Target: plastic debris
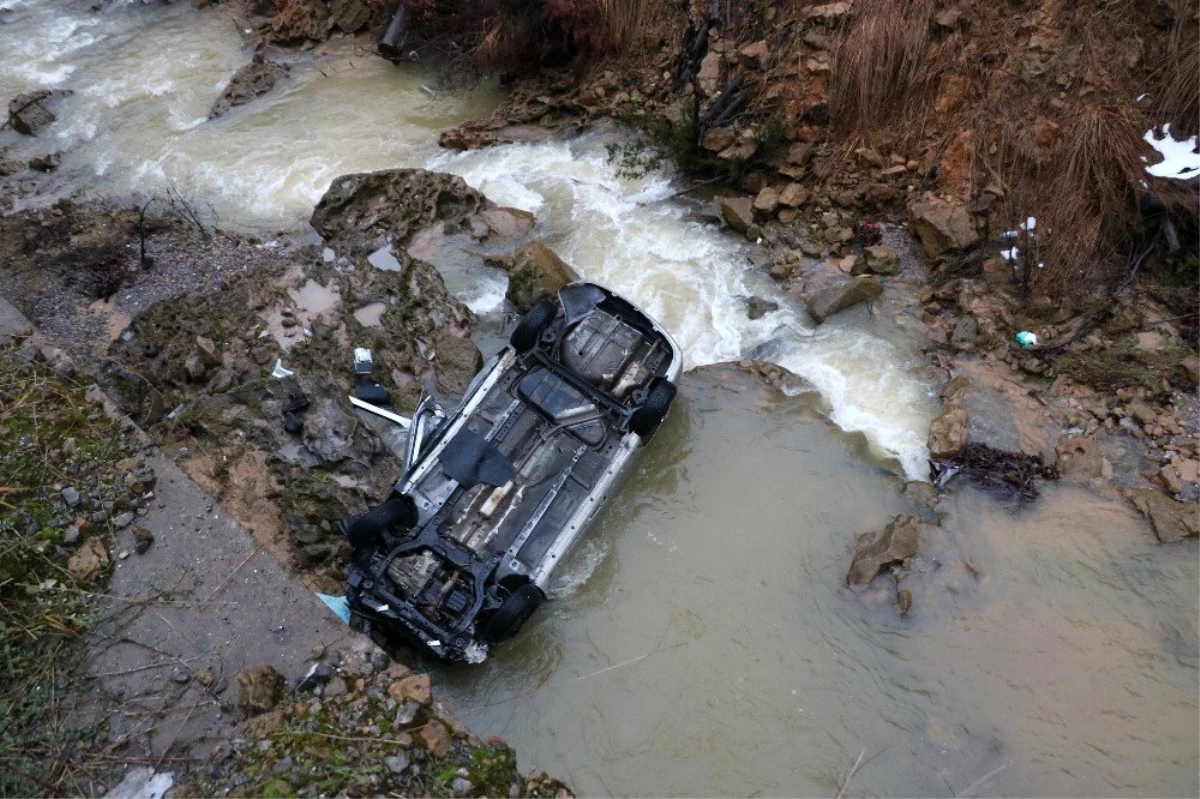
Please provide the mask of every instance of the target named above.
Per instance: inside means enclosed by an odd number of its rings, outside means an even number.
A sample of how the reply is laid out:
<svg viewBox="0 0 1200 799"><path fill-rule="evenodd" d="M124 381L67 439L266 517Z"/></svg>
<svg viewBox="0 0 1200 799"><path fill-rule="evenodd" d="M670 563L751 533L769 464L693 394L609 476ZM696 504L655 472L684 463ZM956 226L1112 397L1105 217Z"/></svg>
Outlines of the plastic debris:
<svg viewBox="0 0 1200 799"><path fill-rule="evenodd" d="M145 799L161 799L174 783L173 772L155 773L154 769L147 767L134 767L127 772L121 782L111 789L105 796L114 799L126 799L130 797L141 797Z"/></svg>
<svg viewBox="0 0 1200 799"><path fill-rule="evenodd" d="M316 595L334 614L346 624L350 625L350 610L346 596L332 596L318 592Z"/></svg>
<svg viewBox="0 0 1200 799"><path fill-rule="evenodd" d="M1038 345L1038 337L1034 333L1027 331L1020 331L1015 336L1015 340L1022 348L1026 348Z"/></svg>
<svg viewBox="0 0 1200 799"><path fill-rule="evenodd" d="M281 359L277 359L276 364L272 372L272 377L282 380L288 377L294 376L294 372L284 368Z"/></svg>
<svg viewBox="0 0 1200 799"><path fill-rule="evenodd" d="M1019 256L1019 252L1018 248L1014 247L1007 250L1001 250L1000 255L1004 260L1011 261L1016 260Z"/></svg>

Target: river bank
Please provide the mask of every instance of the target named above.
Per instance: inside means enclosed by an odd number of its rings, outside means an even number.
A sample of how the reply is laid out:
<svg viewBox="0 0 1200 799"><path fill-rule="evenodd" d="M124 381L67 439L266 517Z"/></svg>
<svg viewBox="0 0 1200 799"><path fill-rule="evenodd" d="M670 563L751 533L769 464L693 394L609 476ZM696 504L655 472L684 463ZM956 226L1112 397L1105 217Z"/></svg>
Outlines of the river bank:
<svg viewBox="0 0 1200 799"><path fill-rule="evenodd" d="M1037 713L986 680L928 683L940 663L977 663L948 633L965 614L1027 656L1006 659L1001 673L1084 724L1095 726L1060 669L1052 686L1027 670L1044 656L1020 644L1043 636L1136 672L1178 698L1195 675L1194 607L1180 598L1193 582L1194 540L1161 550L1154 542L1194 534L1196 410L1177 311L1146 293L1131 296L1113 320L1079 336L1075 354L1087 359L1113 348L1136 359L1124 385L1092 388L1044 352L1009 343L1012 330L1034 330L1050 346L1074 334L1073 322L1042 302L1026 309L992 246L977 265L926 266L901 217L864 220L862 208L821 197L800 178L676 207L666 198L686 185L622 184L605 172L604 129L579 141L541 101L495 117L507 137L519 123L524 146L433 158L436 169L465 175L378 178L365 207L387 209L375 229L313 217L319 233L219 230L164 201L142 216L126 200L54 202L64 186L53 170L7 182L16 210L1 220L6 291L58 345L70 351L260 545L318 589L337 590L341 556L330 522L374 502L397 468L384 428L343 405L352 347L365 343L387 360L380 377L403 411L423 389L453 399L486 350L503 340L504 267L530 238L544 238L590 277L615 281L681 332L693 364L748 357L771 360L697 370L688 377L680 413L621 508L609 513L602 536L574 562L559 610L476 674L429 671L443 700L478 731L517 734L521 753L588 793L747 792L836 792L839 772L868 742L880 708L920 742L914 769L888 755L879 760L899 783L864 772L870 790L932 792L936 774L959 790L1011 760L998 785L1013 792L1118 790L1122 757L1088 759L1090 782L1059 782L1033 764L1023 739L1049 746L1060 764L1084 757L1040 724ZM783 748L753 772L716 755L719 726L694 703L701 696L721 696L721 719L746 743L827 728L838 732L799 767ZM594 252L650 248L660 262L659 237L677 250L702 241L707 248L680 269L691 278L726 271L733 279L697 287L660 271L645 284ZM887 531L902 545L875 547L883 573L854 594L844 588L859 531ZM804 661L809 678L794 684L795 643L836 644L854 639L852 656ZM1164 743L1162 783L1143 773L1122 784L1180 788L1188 757ZM552 100L594 121L618 116L621 78L595 102ZM1033 532L1052 531L1063 594L1049 594L1032 565L1047 556ZM779 668L723 668L732 636ZM1145 728L1148 709L1139 705L1107 741L1119 753ZM283 408L297 387L311 399L298 438L285 431ZM922 481L928 452L961 473L937 492ZM746 604L712 604L711 588L760 584ZM1163 712L1176 743L1188 743L1183 700ZM606 690L601 672L628 680L643 709ZM281 99L271 93L229 111L232 125ZM890 522L900 515L920 519L915 553ZM831 313L847 288L870 283L864 303ZM1032 622L1013 625L1022 591L1039 597ZM1114 592L1097 596L1084 574L1100 562ZM895 369L912 382L849 382L852 376ZM528 179L538 169L568 173L567 191ZM253 768L254 791L284 777L272 763ZM778 321L814 311L826 320L796 332ZM964 484L970 473L999 492L999 504ZM915 667L910 672L882 653L892 639ZM805 698L796 711L770 710L788 690ZM687 690L664 692L672 674L696 673ZM758 543L731 558L729 530ZM762 520L747 531L743 510L752 494ZM549 79L568 94L586 91L565 73ZM296 375L294 387L270 376L277 360ZM1170 599L1143 603L1139 578ZM665 209L651 228L629 209ZM614 237L574 237L614 221ZM780 607L799 636L777 635ZM768 486L728 475L779 474ZM1119 668L1096 675L1106 686L1120 684ZM814 699L842 695L846 714ZM1115 623L1122 633L1106 645L1098 631ZM1145 619L1154 633L1140 637L1128 626ZM667 783L662 763L687 764ZM213 773L222 780L240 773L232 762ZM304 715L280 723L286 739ZM670 695L678 713L654 699Z"/></svg>

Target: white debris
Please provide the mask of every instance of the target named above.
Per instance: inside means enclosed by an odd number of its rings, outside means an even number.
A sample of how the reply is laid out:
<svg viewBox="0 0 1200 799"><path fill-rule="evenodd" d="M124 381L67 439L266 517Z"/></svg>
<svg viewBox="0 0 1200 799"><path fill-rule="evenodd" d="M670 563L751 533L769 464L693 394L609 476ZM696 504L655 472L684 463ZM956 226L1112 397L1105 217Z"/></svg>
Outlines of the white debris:
<svg viewBox="0 0 1200 799"><path fill-rule="evenodd" d="M1176 140L1170 133L1170 123L1162 125L1163 134L1161 138L1157 137L1153 128L1145 132L1144 140L1164 158L1160 163L1146 166L1146 172L1152 176L1180 180L1188 180L1200 176L1200 152L1197 152L1197 136L1184 140Z"/></svg>
<svg viewBox="0 0 1200 799"><path fill-rule="evenodd" d="M114 787L105 795L106 799L161 799L174 784L173 773L166 773L156 774L153 768L146 767L134 767L128 772L119 784Z"/></svg>
<svg viewBox="0 0 1200 799"><path fill-rule="evenodd" d="M272 372L272 377L279 379L283 379L294 375L295 373L283 367L281 359L277 359L277 362Z"/></svg>
<svg viewBox="0 0 1200 799"><path fill-rule="evenodd" d="M1019 252L1018 248L1014 247L1008 250L1004 250L1000 251L1000 256L1006 260L1013 261L1019 257Z"/></svg>
<svg viewBox="0 0 1200 799"><path fill-rule="evenodd" d="M1031 232L1036 229L1036 218L1031 216L1027 218L1026 222L1020 226L1021 230Z"/></svg>
<svg viewBox="0 0 1200 799"><path fill-rule="evenodd" d="M1141 93L1135 100L1135 102L1140 102L1145 99L1148 95L1147 93Z"/></svg>

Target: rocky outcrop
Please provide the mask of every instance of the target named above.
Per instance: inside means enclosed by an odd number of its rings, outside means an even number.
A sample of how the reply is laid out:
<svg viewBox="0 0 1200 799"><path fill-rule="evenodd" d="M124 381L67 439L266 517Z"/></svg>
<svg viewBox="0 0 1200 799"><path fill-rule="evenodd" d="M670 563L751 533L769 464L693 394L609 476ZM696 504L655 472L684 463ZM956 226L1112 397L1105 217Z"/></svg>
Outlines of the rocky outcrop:
<svg viewBox="0 0 1200 799"><path fill-rule="evenodd" d="M440 223L446 233L472 232L471 222L482 212L495 206L483 194L468 186L462 177L419 169L394 169L367 173L354 173L336 178L316 206L310 220L311 225L326 239L339 241L350 246L356 251L378 247L387 241L401 245L420 229Z"/></svg>
<svg viewBox="0 0 1200 799"><path fill-rule="evenodd" d="M509 284L506 296L521 312L527 311L540 299L555 296L562 287L580 279L577 273L550 248L535 241L518 249L513 257L509 275Z"/></svg>
<svg viewBox="0 0 1200 799"><path fill-rule="evenodd" d="M277 11L271 21L271 28L268 38L276 44L297 45L310 41L323 41L328 35L332 25L328 8L322 0L277 0Z"/></svg>
<svg viewBox="0 0 1200 799"><path fill-rule="evenodd" d="M1174 501L1156 490L1144 489L1125 490L1125 495L1137 510L1145 516L1160 542L1165 543L1176 543L1188 537L1195 537L1200 534L1200 520L1195 503L1183 503Z"/></svg>
<svg viewBox="0 0 1200 799"><path fill-rule="evenodd" d="M811 317L818 323L822 323L831 316L856 305L875 299L883 293L883 286L869 277L860 277L840 285L827 288L818 292L809 298L806 307Z"/></svg>
<svg viewBox="0 0 1200 799"><path fill-rule="evenodd" d="M860 534L856 546L856 552L846 579L847 584L852 588L861 588L867 586L880 570L892 564L900 563L918 553L922 531L930 526L913 515L898 515L881 532L873 536L869 533Z"/></svg>
<svg viewBox="0 0 1200 799"><path fill-rule="evenodd" d="M240 68L232 77L215 102L209 114L210 119L219 117L232 108L246 104L274 90L289 72L285 66L269 61L257 60Z"/></svg>
<svg viewBox="0 0 1200 799"><path fill-rule="evenodd" d="M8 108L8 125L23 135L35 136L57 119L54 109L60 99L71 94L71 91L39 90L19 95L10 101Z"/></svg>
<svg viewBox="0 0 1200 799"><path fill-rule="evenodd" d="M897 275L901 270L901 265L899 254L892 248L880 245L864 247L864 257L851 268L851 275L871 274L880 275Z"/></svg>
<svg viewBox="0 0 1200 799"><path fill-rule="evenodd" d="M722 216L729 225L739 232L745 232L754 222L754 200L747 197L722 197L719 201Z"/></svg>
<svg viewBox="0 0 1200 799"><path fill-rule="evenodd" d="M967 249L979 242L980 238L973 219L964 203L943 199L928 192L909 204L910 227L920 240L927 258L935 258L949 251L959 251Z"/></svg>
<svg viewBox="0 0 1200 799"><path fill-rule="evenodd" d="M352 34L361 30L369 24L372 16L370 8L361 0L333 0L330 9L330 19L333 25L345 33Z"/></svg>
<svg viewBox="0 0 1200 799"><path fill-rule="evenodd" d="M950 459L960 454L969 442L969 418L966 411L949 403L931 423L927 443L931 459Z"/></svg>

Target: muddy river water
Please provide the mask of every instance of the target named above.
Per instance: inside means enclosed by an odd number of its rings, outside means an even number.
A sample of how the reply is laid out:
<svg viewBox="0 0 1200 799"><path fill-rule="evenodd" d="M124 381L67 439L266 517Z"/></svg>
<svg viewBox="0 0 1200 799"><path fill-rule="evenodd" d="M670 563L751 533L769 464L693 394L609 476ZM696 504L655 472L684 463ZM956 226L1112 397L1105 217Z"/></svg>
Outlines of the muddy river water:
<svg viewBox="0 0 1200 799"><path fill-rule="evenodd" d="M924 477L924 439L937 403L915 372L913 345L892 320L857 309L813 330L799 305L746 263L748 243L694 219L667 174L623 181L605 159L603 135L454 155L436 151L438 130L491 109L499 95L487 86L457 96L437 93L419 67L396 68L346 47L295 56L286 89L210 122L207 109L230 75L250 56L223 10L113 2L97 13L70 1L0 0L0 99L37 88L71 88L59 122L23 150L62 149L62 189L84 185L118 195L162 191L167 182L212 204L224 226L265 231L300 227L333 177L349 172L410 165L456 172L496 201L535 212L540 236L588 277L608 283L645 305L679 337L690 365L676 410L563 575L557 596L516 640L480 667L438 671L446 699L479 734L502 734L520 751L523 766L563 776L582 795L834 795L861 754L847 795L1131 795L1198 793L1197 542L1165 548L1123 504L1076 488L1055 487L1020 512L961 486L945 497L941 568L917 591L913 615L901 620L888 594L852 595L842 583L856 532L878 529L904 507L898 491L904 479ZM815 389L789 398L709 365L757 352L804 377ZM477 313L496 313L503 297L504 275L447 271L447 282ZM752 322L745 313L750 294L775 300L780 308Z"/></svg>

